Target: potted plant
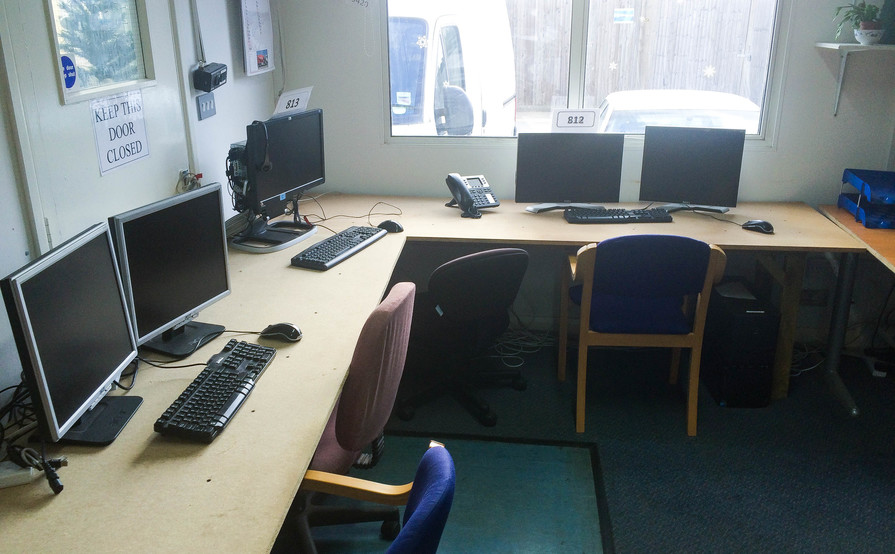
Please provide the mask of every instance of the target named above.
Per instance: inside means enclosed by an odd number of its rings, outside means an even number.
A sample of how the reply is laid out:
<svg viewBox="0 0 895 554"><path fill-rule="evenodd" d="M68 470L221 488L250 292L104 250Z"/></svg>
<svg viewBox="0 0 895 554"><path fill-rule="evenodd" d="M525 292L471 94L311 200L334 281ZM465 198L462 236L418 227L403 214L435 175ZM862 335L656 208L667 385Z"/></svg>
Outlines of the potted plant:
<svg viewBox="0 0 895 554"><path fill-rule="evenodd" d="M877 5L863 1L854 0L850 3L836 8L833 20L839 19L836 32L836 38L838 39L844 26L849 22L854 29L855 37L860 44L875 44L881 39L883 32L879 18L880 9Z"/></svg>

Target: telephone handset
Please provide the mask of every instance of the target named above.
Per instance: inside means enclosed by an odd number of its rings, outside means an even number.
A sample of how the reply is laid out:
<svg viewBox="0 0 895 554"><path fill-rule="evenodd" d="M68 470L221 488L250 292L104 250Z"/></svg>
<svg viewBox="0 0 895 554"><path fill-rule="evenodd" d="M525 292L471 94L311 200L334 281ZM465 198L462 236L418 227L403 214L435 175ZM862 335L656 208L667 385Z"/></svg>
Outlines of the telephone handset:
<svg viewBox="0 0 895 554"><path fill-rule="evenodd" d="M449 207L457 205L461 210L461 216L469 218L481 218L480 208L498 207L500 204L483 175L461 176L456 173L450 173L446 179L446 183L454 198L445 205Z"/></svg>

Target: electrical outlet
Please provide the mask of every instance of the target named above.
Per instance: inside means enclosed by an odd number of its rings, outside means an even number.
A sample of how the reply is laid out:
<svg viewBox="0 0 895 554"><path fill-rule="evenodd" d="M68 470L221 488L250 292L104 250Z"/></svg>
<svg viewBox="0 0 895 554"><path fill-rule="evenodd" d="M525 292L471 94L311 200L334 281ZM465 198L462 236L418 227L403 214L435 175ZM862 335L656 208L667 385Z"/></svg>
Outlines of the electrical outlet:
<svg viewBox="0 0 895 554"><path fill-rule="evenodd" d="M213 92L210 92L200 95L196 99L197 103L198 119L203 120L216 114L215 101Z"/></svg>

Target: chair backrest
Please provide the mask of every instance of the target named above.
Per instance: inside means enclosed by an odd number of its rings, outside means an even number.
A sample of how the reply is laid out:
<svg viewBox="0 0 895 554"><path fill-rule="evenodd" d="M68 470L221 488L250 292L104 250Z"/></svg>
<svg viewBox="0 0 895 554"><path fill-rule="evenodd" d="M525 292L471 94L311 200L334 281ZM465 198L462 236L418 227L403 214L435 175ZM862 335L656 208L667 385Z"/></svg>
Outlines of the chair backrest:
<svg viewBox="0 0 895 554"><path fill-rule="evenodd" d="M710 246L706 243L689 237L658 235L635 235L611 238L600 242L595 249L593 290L595 294L637 297L680 297L698 293L702 290L709 262Z"/></svg>
<svg viewBox="0 0 895 554"><path fill-rule="evenodd" d="M570 291L574 300L582 305L590 306L579 322L581 328L607 333L701 334L711 286L723 275L726 258L721 248L688 237L657 235L633 235L608 239L597 244L587 245L578 251L576 277L581 283L592 283L591 287L585 291L579 286Z"/></svg>
<svg viewBox="0 0 895 554"><path fill-rule="evenodd" d="M418 467L403 518L403 528L388 550L390 554L406 553L423 554L436 552L451 508L456 480L454 463L447 449L442 446L433 446L426 451Z"/></svg>
<svg viewBox="0 0 895 554"><path fill-rule="evenodd" d="M344 387L339 399L336 423L336 436L340 446L348 451L361 450L380 435L391 413L405 364L416 287L413 283L403 282L394 285L386 298L370 314L358 338Z"/></svg>
<svg viewBox="0 0 895 554"><path fill-rule="evenodd" d="M475 253L460 257L445 263L434 270L428 281L428 292L434 302L443 312L443 317L452 321L471 321L497 314L505 314L515 299L528 266L529 256L525 250L517 248L500 248Z"/></svg>

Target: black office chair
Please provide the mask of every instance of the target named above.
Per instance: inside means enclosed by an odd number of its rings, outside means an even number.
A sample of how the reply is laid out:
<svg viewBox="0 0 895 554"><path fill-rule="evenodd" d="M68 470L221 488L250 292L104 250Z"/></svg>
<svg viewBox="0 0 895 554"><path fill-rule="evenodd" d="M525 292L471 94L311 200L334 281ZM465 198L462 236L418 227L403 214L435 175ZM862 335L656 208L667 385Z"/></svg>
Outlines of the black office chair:
<svg viewBox="0 0 895 554"><path fill-rule="evenodd" d="M475 371L471 362L486 351L509 326L509 310L515 299L528 265L528 252L517 248L500 248L467 255L450 261L436 268L429 277L427 289L416 294L407 359L396 406L396 414L403 420L410 420L418 407L445 393L450 393L485 426L495 426L497 417L477 389L482 386L509 385L521 391L527 386L518 369L494 369Z"/></svg>

